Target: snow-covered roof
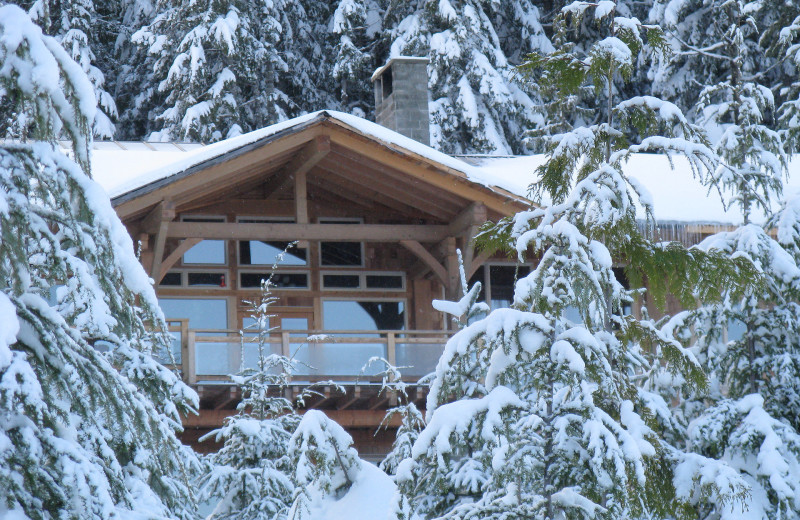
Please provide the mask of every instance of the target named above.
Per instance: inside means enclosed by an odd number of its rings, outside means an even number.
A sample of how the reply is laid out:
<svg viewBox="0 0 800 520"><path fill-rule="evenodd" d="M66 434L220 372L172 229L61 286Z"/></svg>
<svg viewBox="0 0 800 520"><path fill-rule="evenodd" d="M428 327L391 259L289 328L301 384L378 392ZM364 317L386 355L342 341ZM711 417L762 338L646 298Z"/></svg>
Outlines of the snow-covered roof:
<svg viewBox="0 0 800 520"><path fill-rule="evenodd" d="M493 188L491 183L482 182L485 176L481 169L448 155L375 123L353 115L334 111L318 111L273 125L210 145L204 146L185 152L148 152L135 153L119 150L109 150L108 155L97 150L93 151L93 176L106 190L112 199L169 179L206 162L286 132L301 129L323 120L330 120L343 125L364 136L393 148L418 156L445 169L453 170L463 178L484 187ZM506 192L501 187L495 191Z"/></svg>
<svg viewBox="0 0 800 520"><path fill-rule="evenodd" d="M704 187L693 176L687 160L681 157L674 157L672 167L667 156L650 154L634 154L622 169L626 174L637 179L650 193L653 202L655 218L661 222L675 222L721 224L740 224L743 219L738 207L725 208L719 194ZM545 155L505 157L470 156L463 158L478 168L484 176L478 182L485 182L519 195L526 195L528 186L535 180L534 170L545 162ZM800 195L800 157L793 157L789 164L789 177L785 187L784 196ZM761 211L753 211L750 219L754 222L764 222L765 216ZM643 219L644 211L640 209L638 216ZM773 201L773 207L777 209L778 201Z"/></svg>
<svg viewBox="0 0 800 520"><path fill-rule="evenodd" d="M111 198L117 198L150 185L167 181L191 168L284 132L305 127L325 119L333 120L371 139L418 156L455 172L467 180L498 192L523 197L528 196L528 188L535 178L534 170L546 160L542 155L505 157L491 156L474 156L456 157L445 154L377 124L349 114L332 111L318 111L210 145L182 143L132 143L96 142L92 154L93 177L102 185ZM638 154L633 156L624 168L627 174L634 177L650 191L655 209L655 216L659 221L736 224L742 221L741 215L736 208L725 209L717 193L710 192L692 177L688 162L675 157L673 169L665 156L646 154ZM800 159L796 158L790 162L790 176L785 195L800 193ZM763 215L754 215L753 221L763 220Z"/></svg>

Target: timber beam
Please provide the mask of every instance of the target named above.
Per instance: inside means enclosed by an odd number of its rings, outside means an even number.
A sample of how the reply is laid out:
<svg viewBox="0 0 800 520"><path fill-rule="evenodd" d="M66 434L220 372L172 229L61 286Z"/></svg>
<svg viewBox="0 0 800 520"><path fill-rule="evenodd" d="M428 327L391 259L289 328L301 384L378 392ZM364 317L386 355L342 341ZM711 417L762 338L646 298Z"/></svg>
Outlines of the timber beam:
<svg viewBox="0 0 800 520"><path fill-rule="evenodd" d="M433 271L442 283L446 285L448 282L448 275L446 267L439 262L434 255L425 248L420 242L412 240L401 240L400 244L413 253L421 260L426 267Z"/></svg>
<svg viewBox="0 0 800 520"><path fill-rule="evenodd" d="M154 278L160 275L160 268L164 253L164 250L170 221L174 219L176 215L175 206L171 201L164 200L157 204L153 210L143 219L142 226L142 230L146 233L151 234L155 234L155 239L153 242L153 252L152 263L150 271L150 276Z"/></svg>
<svg viewBox="0 0 800 520"><path fill-rule="evenodd" d="M419 242L439 242L447 238L448 226L436 225L336 224L256 223L170 222L166 236L172 238L189 238L269 241L270 240L308 240L317 241L321 240L383 242L396 242L402 240L415 240Z"/></svg>

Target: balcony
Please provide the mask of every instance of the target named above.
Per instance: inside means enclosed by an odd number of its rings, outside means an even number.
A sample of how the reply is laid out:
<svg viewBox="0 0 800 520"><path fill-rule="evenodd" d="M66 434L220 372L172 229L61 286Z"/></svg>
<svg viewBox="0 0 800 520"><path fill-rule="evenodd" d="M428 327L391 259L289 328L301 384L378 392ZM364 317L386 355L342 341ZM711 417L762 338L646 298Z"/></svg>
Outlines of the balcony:
<svg viewBox="0 0 800 520"><path fill-rule="evenodd" d="M433 371L446 343L453 332L437 330L348 330L304 331L292 330L270 333L264 346L266 355L279 354L294 360L296 369L291 382L296 385L327 381L343 384L370 384L381 380L377 375L384 367L379 363L365 366L372 357L381 357L400 368L404 381L412 384ZM173 338L173 355L184 380L192 386L234 384L229 376L247 368L256 368L258 360L258 338L253 334L242 335L236 330L189 329L188 320L168 320L169 330Z"/></svg>

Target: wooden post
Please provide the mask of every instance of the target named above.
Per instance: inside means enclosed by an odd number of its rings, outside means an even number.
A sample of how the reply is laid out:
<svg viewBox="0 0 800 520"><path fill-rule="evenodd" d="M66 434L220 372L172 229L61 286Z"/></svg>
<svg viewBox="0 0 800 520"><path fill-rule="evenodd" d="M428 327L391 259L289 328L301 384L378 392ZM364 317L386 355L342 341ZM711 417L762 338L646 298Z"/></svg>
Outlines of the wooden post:
<svg viewBox="0 0 800 520"><path fill-rule="evenodd" d="M289 332L281 332L281 351L283 356L287 357L291 357L290 335Z"/></svg>
<svg viewBox="0 0 800 520"><path fill-rule="evenodd" d="M396 365L396 336L394 332L387 332L387 359L390 364L394 366Z"/></svg>
<svg viewBox="0 0 800 520"><path fill-rule="evenodd" d="M196 384L197 380L196 365L196 331L186 331L184 337L183 324L182 325L182 364L183 378L186 383L192 385Z"/></svg>
<svg viewBox="0 0 800 520"><path fill-rule="evenodd" d="M446 253L445 260L447 272L447 283L445 288L446 294L446 298L454 301L460 299L460 294L459 290L460 284L460 279L458 264L458 259L456 251L456 239L452 236L445 239L444 244Z"/></svg>

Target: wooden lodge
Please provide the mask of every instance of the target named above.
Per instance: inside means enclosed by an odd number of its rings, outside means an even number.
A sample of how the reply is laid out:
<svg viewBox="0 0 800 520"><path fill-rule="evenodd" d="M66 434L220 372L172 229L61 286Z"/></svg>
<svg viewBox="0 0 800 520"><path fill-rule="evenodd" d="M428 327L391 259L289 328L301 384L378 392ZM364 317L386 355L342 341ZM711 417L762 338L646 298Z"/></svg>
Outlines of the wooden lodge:
<svg viewBox="0 0 800 520"><path fill-rule="evenodd" d="M402 57L391 60L373 75L378 124L347 114L323 110L211 145L168 143L95 143L95 177L109 192L113 204L133 239L142 245L141 261L156 283L156 291L174 337L174 357L186 382L200 393L200 414L185 418L185 440L201 450L215 450L214 443L196 443L197 437L219 426L234 411L241 394L229 375L256 364L257 352L248 302L258 297L261 280L269 276L279 254L286 251L274 274L270 351L284 354L299 362L288 395L295 398L309 384L322 382L319 395L306 400L301 407L322 409L351 432L362 457L380 458L394 439L392 430L372 436L397 396L380 392L379 365L364 366L371 357L382 357L401 368L410 399L424 407L427 385L419 380L433 371L450 333L448 319L431 307L432 299L460 297L457 249L462 251L467 277L483 282L485 300L494 308L511 303L515 279L530 269L506 258L477 254L471 240L482 223L515 214L531 205L524 195L544 157L453 157L429 148L426 59ZM689 246L740 221L737 215L695 182L689 165L663 157L635 153L624 167L651 192L655 205L659 240L677 240ZM670 301L667 312L678 311L678 302Z"/></svg>
<svg viewBox="0 0 800 520"><path fill-rule="evenodd" d="M311 382L333 380L345 390L329 385L305 406L321 409L351 430L364 456L384 451L394 436L372 442L372 435L396 397L379 393L378 365L362 370L368 359L378 355L401 367L412 399L423 407L427 386L412 384L433 370L449 333L447 319L431 307L431 299L460 297L457 249L462 249L467 276L485 279L488 299L498 304L511 299L515 266L504 259L495 261L475 252L471 240L480 225L527 208L528 200L471 180L444 156L424 146L425 154L415 152L421 145L369 122L343 114L320 112L257 132L191 153L189 163L150 176L111 198L114 206L133 238L141 243L143 265L156 282L158 296L175 338L175 356L185 380L198 391L202 403L199 416L186 418L186 439L192 442L234 412L240 393L228 376L256 363L255 338L238 334L252 323L246 301L258 298L260 281L268 276L278 253L287 250L273 277L275 297L270 348L300 362L290 392L296 393Z"/></svg>

